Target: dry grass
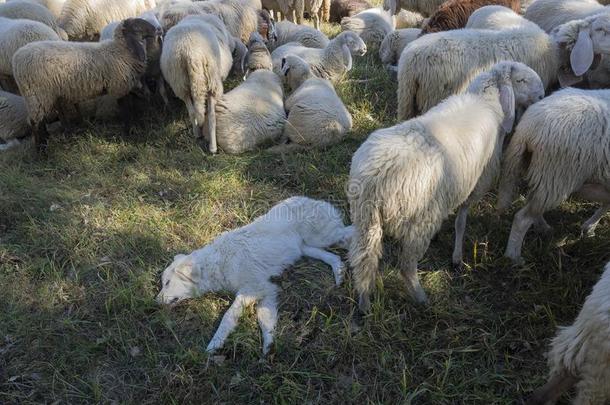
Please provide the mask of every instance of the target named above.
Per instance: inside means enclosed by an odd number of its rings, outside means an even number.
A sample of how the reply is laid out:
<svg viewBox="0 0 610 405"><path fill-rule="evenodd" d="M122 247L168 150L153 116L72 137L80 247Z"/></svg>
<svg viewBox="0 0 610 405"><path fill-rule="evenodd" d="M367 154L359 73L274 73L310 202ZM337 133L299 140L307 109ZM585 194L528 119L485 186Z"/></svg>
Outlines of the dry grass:
<svg viewBox="0 0 610 405"><path fill-rule="evenodd" d="M265 403L515 403L545 379L544 350L557 325L571 322L609 257L610 233L608 217L603 220L594 239L579 239L579 224L594 211L594 206L571 200L547 216L556 233L544 236L529 234L525 251L527 265L515 268L501 258L512 216L495 216L492 196L474 208L467 231L466 270L457 274L450 267L453 232L448 220L421 264L423 284L432 302L423 309L407 302L395 265L394 248L388 244L383 275L370 315L359 318L349 278L343 287L334 289L331 270L318 262L302 261L278 280L282 288L280 316L274 353L263 358L254 313L249 311L218 357L210 358L203 351L231 298L228 294L206 295L170 311L154 305L160 273L175 254L200 247L222 231L245 224L283 198L300 194L332 201L346 211L344 188L352 153L371 131L395 122L395 86L377 63L375 54L361 60L338 90L355 119L355 129L346 142L330 149L280 157L261 152L237 156L206 156L191 140L183 109L167 113L154 108L141 118L133 137L121 137L118 123L88 123L74 134L53 137L48 158L39 159L30 153L10 152L0 158L0 403L85 402L186 403L190 402Z"/></svg>

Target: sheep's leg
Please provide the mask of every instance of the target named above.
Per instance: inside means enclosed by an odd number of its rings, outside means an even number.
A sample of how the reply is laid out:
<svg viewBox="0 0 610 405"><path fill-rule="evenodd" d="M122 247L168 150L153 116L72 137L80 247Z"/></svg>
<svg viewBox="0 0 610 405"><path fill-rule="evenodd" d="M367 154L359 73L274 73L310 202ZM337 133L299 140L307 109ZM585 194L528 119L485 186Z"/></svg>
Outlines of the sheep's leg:
<svg viewBox="0 0 610 405"><path fill-rule="evenodd" d="M530 398L526 402L527 405L533 405L554 404L559 398L564 391L572 387L578 380L578 379L570 375L564 374L558 374L553 377L543 386L535 390Z"/></svg>
<svg viewBox="0 0 610 405"><path fill-rule="evenodd" d="M452 257L452 262L455 267L461 266L463 259L463 244L466 225L469 206L465 204L460 207L457 215L455 221L455 242L454 249Z"/></svg>
<svg viewBox="0 0 610 405"><path fill-rule="evenodd" d="M513 222L506 250L504 255L520 265L523 261L521 255L521 250L525 235L530 227L543 213L537 213L539 214L532 213L531 203L529 203L516 213Z"/></svg>
<svg viewBox="0 0 610 405"><path fill-rule="evenodd" d="M274 285L270 284L272 293L264 297L257 305L257 317L263 340L263 354L268 354L274 339L274 332L278 317L277 300L277 289Z"/></svg>
<svg viewBox="0 0 610 405"><path fill-rule="evenodd" d="M244 308L254 302L256 300L251 296L238 293L234 301L224 315L220 324L213 337L209 343L206 349L207 352L211 353L222 347L227 337L235 328L242 313Z"/></svg>
<svg viewBox="0 0 610 405"><path fill-rule="evenodd" d="M302 250L303 255L312 258L322 261L327 264L332 268L335 280L336 285L339 286L343 279L343 275L345 267L339 256L316 247L304 246Z"/></svg>
<svg viewBox="0 0 610 405"><path fill-rule="evenodd" d="M193 137L197 140L203 136L203 134L201 133L194 104L193 103L190 99L184 101L187 108L187 110L192 127L193 131Z"/></svg>
<svg viewBox="0 0 610 405"><path fill-rule="evenodd" d="M405 280L406 286L410 296L418 303L423 304L427 303L427 297L425 292L423 288L420 283L419 278L417 274L417 259L410 258L402 265L404 266L401 270L401 274L404 280Z"/></svg>
<svg viewBox="0 0 610 405"><path fill-rule="evenodd" d="M312 17L314 21L314 28L318 30L320 29L320 20L319 13L312 13Z"/></svg>
<svg viewBox="0 0 610 405"><path fill-rule="evenodd" d="M583 224L581 228L582 234L588 237L592 237L595 236L595 230L601 219L610 209L610 204L606 204L598 208L592 216Z"/></svg>
<svg viewBox="0 0 610 405"><path fill-rule="evenodd" d="M164 106L167 107L169 106L169 99L167 93L167 91L164 78L160 76L157 81L157 89L164 103Z"/></svg>
<svg viewBox="0 0 610 405"><path fill-rule="evenodd" d="M37 123L33 125L33 129L34 141L38 151L42 153L45 153L48 147L48 142L49 134L46 127L46 120L41 120L43 121Z"/></svg>
<svg viewBox="0 0 610 405"><path fill-rule="evenodd" d="M213 154L217 153L216 125L216 116L215 112L216 100L213 95L209 94L207 102L207 113L206 117L207 123L207 136L209 148L209 152Z"/></svg>
<svg viewBox="0 0 610 405"><path fill-rule="evenodd" d="M132 119L134 104L132 95L129 94L125 96L118 99L118 103L120 112L121 119L123 123L123 132L125 136L129 135L133 124Z"/></svg>

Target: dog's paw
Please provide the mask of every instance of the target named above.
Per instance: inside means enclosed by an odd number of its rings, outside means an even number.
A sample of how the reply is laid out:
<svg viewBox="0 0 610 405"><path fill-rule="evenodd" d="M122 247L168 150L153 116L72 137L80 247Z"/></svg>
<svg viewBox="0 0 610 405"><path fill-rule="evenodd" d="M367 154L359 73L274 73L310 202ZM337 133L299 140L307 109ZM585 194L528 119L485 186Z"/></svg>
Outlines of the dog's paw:
<svg viewBox="0 0 610 405"><path fill-rule="evenodd" d="M218 341L213 339L213 340L210 341L206 349L206 352L210 354L211 354L215 353L218 349L222 348L223 344L223 342Z"/></svg>
<svg viewBox="0 0 610 405"><path fill-rule="evenodd" d="M340 262L340 264L335 268L333 270L335 281L337 287L341 285L343 281L344 275L346 269L346 265L342 262Z"/></svg>

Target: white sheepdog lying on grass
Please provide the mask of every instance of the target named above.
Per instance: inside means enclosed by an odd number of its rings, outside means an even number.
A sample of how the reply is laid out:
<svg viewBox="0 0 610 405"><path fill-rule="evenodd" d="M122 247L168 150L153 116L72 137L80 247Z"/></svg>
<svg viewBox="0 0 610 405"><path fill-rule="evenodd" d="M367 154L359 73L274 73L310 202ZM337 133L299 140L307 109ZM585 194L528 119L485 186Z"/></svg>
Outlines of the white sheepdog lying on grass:
<svg viewBox="0 0 610 405"><path fill-rule="evenodd" d="M253 303L257 303L257 316L263 339L263 353L267 353L273 341L274 328L277 322L277 299L278 287L270 281L271 277L280 275L283 271L304 256L320 260L331 266L337 286L341 283L345 266L338 256L323 249L336 244L347 249L351 240L353 228L345 226L338 210L329 203L302 197L292 197L277 204L267 213L246 226L219 235L212 243L187 255L177 255L171 265L165 269L162 275L162 289L156 299L161 304L175 304L185 299L199 296L208 291L228 290L236 293L235 300L225 314L215 334L206 349L210 353L222 347L228 335L233 331L244 308Z"/></svg>

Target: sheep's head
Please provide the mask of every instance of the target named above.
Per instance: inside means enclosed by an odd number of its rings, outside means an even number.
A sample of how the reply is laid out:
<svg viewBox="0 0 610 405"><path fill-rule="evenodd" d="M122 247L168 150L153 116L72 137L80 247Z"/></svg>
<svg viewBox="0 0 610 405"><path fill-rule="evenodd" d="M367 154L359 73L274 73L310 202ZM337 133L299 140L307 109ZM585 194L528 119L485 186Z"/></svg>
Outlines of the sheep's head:
<svg viewBox="0 0 610 405"><path fill-rule="evenodd" d="M174 256L174 261L162 272L162 288L155 300L160 304L174 305L185 299L196 297L201 294L201 290L200 286L202 279L202 272L200 267L191 256L181 254Z"/></svg>
<svg viewBox="0 0 610 405"><path fill-rule="evenodd" d="M606 13L597 15L581 20L571 21L556 28L552 31L551 35L559 47L561 65L559 73L560 84L565 87L581 81L581 76L591 69L595 69L601 59L601 56L610 54L610 14ZM567 60L569 54L569 68Z"/></svg>
<svg viewBox="0 0 610 405"><path fill-rule="evenodd" d="M347 48L352 55L363 56L367 51L367 47L363 40L355 33L349 31L345 31L338 36L342 42L343 46Z"/></svg>
<svg viewBox="0 0 610 405"><path fill-rule="evenodd" d="M272 60L271 55L267 48L261 35L256 32L252 32L247 45L247 54L244 63L244 80L246 79L251 71L259 69L265 69L272 70ZM251 57L252 55L256 55L256 57Z"/></svg>
<svg viewBox="0 0 610 405"><path fill-rule="evenodd" d="M492 67L491 72L495 79L499 92L500 103L504 114L504 119L502 123L502 127L506 133L511 132L515 121L516 113L523 111L532 104L540 100L544 97L544 86L538 74L531 68L519 62L500 62Z"/></svg>
<svg viewBox="0 0 610 405"><path fill-rule="evenodd" d="M140 18L129 18L121 22L114 33L114 38L120 40L124 40L127 47L136 58L141 62L145 62L147 58L147 51L146 44L154 40L157 36L157 32L154 26L145 20Z"/></svg>
<svg viewBox="0 0 610 405"><path fill-rule="evenodd" d="M258 33L264 38L264 42L273 42L277 41L277 35L275 31L275 24L268 11L264 9L258 11Z"/></svg>
<svg viewBox="0 0 610 405"><path fill-rule="evenodd" d="M399 11L400 9L399 4L399 0L384 0L383 3L383 7L385 10L389 10L392 15L396 15Z"/></svg>
<svg viewBox="0 0 610 405"><path fill-rule="evenodd" d="M282 58L281 63L281 73L291 90L297 89L304 81L313 76L309 64L301 58L295 55L289 54Z"/></svg>

